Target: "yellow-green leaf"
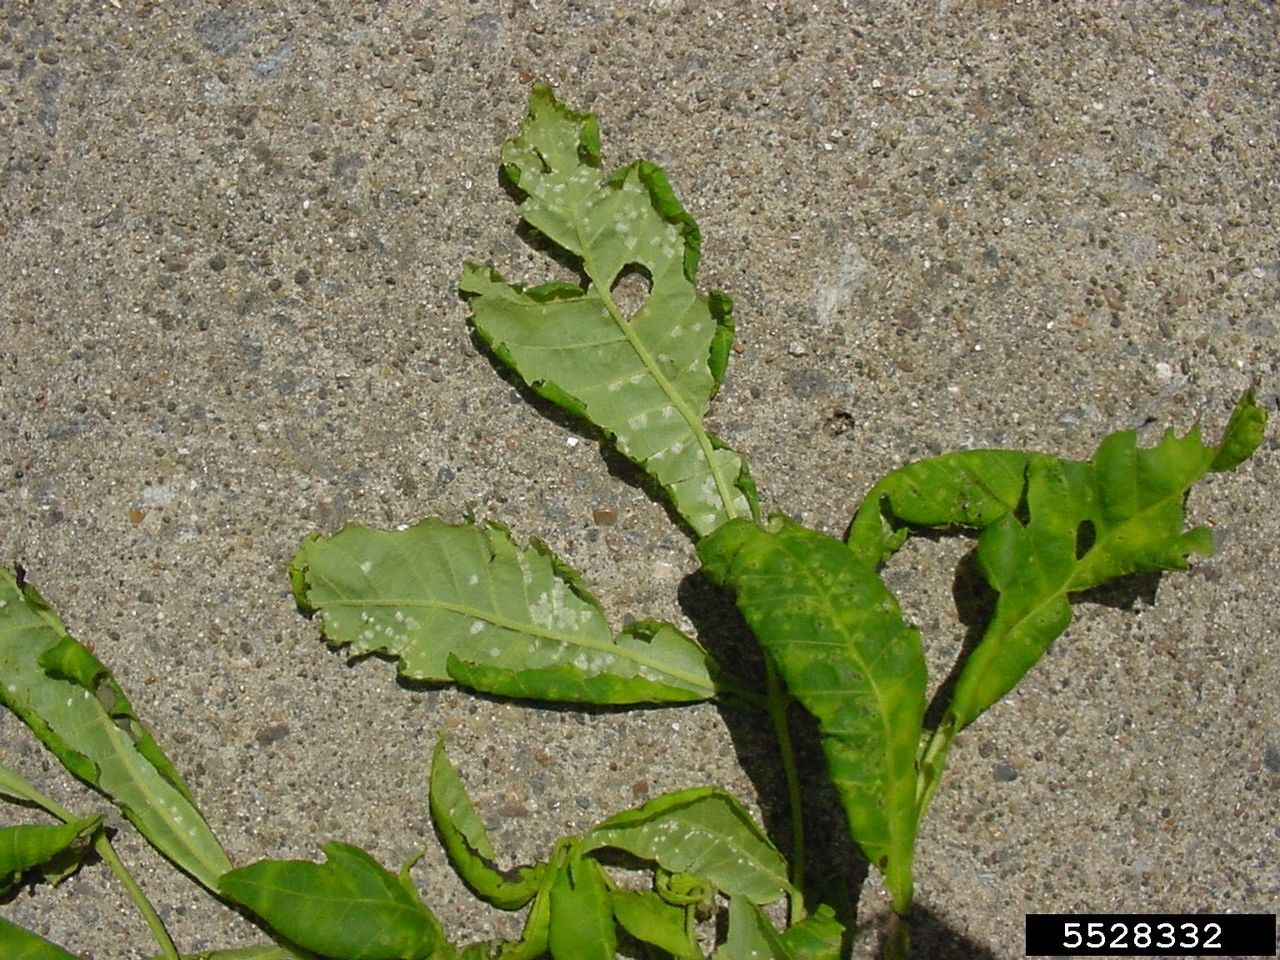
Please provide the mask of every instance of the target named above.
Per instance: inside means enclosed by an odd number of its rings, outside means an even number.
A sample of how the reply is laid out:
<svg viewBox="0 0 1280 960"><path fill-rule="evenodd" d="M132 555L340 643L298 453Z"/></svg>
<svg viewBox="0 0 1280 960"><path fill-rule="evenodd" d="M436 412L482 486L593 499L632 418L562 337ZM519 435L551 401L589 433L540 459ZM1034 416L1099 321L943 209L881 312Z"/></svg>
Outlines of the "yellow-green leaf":
<svg viewBox="0 0 1280 960"><path fill-rule="evenodd" d="M20 717L71 772L107 795L155 848L208 889L216 889L218 877L231 865L194 803L188 788L134 712L123 691L93 654L69 635L58 616L30 585L20 586L10 571L0 568L0 701Z"/></svg>
<svg viewBox="0 0 1280 960"><path fill-rule="evenodd" d="M449 524L429 518L405 530L379 531L353 523L328 540L313 536L292 560L293 591L301 609L318 615L324 636L334 645L347 645L354 655L381 652L397 657L399 672L416 680L460 683L486 693L549 700L616 704L697 701L715 695L714 663L696 642L667 624L637 623L614 636L600 607L575 574L538 541L522 550L499 524Z"/></svg>
<svg viewBox="0 0 1280 960"><path fill-rule="evenodd" d="M499 360L519 374L532 389L604 431L621 454L644 469L667 494L676 510L696 533L703 536L731 517L753 514L756 498L743 459L708 432L702 422L723 375L733 334L732 303L722 292L700 293L695 282L701 242L696 224L680 203L661 169L643 160L607 176L601 166L596 118L575 112L556 101L548 86L536 85L522 132L503 147L504 172L522 194L522 219L576 261L585 277L581 285L557 282L529 288L506 284L496 272L475 264L466 265L459 287L470 297L474 329ZM615 288L628 274L647 289L642 303L629 313Z"/></svg>

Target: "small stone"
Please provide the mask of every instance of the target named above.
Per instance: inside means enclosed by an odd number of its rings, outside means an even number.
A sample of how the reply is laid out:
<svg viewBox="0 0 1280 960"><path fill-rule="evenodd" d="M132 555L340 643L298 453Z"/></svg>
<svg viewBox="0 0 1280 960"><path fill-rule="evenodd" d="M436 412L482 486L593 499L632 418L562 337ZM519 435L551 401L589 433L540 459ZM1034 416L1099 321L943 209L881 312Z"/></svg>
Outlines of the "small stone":
<svg viewBox="0 0 1280 960"><path fill-rule="evenodd" d="M286 738L290 731L289 725L285 723L278 723L269 725L260 729L254 734L254 738L257 743L265 746Z"/></svg>
<svg viewBox="0 0 1280 960"><path fill-rule="evenodd" d="M529 815L530 811L526 805L514 794L508 793L505 798L504 802L497 808L496 813L500 816L506 818L521 818Z"/></svg>
<svg viewBox="0 0 1280 960"><path fill-rule="evenodd" d="M1280 747L1273 743L1269 743L1264 747L1263 760L1263 764L1266 769L1271 772L1280 774Z"/></svg>
<svg viewBox="0 0 1280 960"><path fill-rule="evenodd" d="M1018 772L1012 765L1004 761L1000 761L993 766L993 779L997 782L1012 782L1018 778Z"/></svg>

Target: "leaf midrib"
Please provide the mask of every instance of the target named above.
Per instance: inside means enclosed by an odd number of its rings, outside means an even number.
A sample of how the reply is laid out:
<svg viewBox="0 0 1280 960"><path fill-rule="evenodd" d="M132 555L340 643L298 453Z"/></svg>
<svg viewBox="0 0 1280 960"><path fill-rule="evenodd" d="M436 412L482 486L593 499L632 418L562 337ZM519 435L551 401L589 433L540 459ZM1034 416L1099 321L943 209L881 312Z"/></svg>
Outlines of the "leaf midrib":
<svg viewBox="0 0 1280 960"><path fill-rule="evenodd" d="M881 755L885 758L884 769L886 774L890 774L889 747L896 743L891 734L896 725L888 710L888 701L869 662L855 643L846 643L841 646L859 671L863 679L872 690L881 727L882 741ZM825 622L834 626L842 622L842 615L849 612L847 606L838 606L834 600L834 586L844 577L834 578L830 586L824 585L820 578L811 573L807 578L812 586L811 595L819 600L823 608ZM886 845L896 857L903 849L909 850L911 845L911 823L915 817L905 818L884 813L884 820L889 834ZM793 544L783 538L780 546L807 571L813 571L808 563L809 554L792 550ZM898 835L903 832L898 820L910 821L904 826L908 835L905 839ZM913 768L910 777L914 789L915 772Z"/></svg>
<svg viewBox="0 0 1280 960"><path fill-rule="evenodd" d="M99 771L94 784L123 808L144 835L162 828L169 836L169 844L159 845L163 850L178 846L188 854L179 865L210 889L216 889L217 878L231 866L225 859L209 860L215 851L208 851L174 820L173 804L180 803L188 808L183 817L191 816L190 828L217 843L198 810L183 797L137 749L133 742L106 717L94 715L86 724L73 715L79 737L92 736L106 752L88 757ZM33 696L44 683L30 677L33 668L39 678L48 676L39 668L37 654L30 659L34 667L24 669L22 662L9 661L18 670L18 679L27 678L26 705L56 736L72 749L77 749L72 741L66 739L71 733L63 723L54 724L36 705L39 699ZM14 625L3 633L33 631L38 635L50 631L60 637L69 635L55 629L46 616L25 607L38 618L35 622ZM156 784L148 784L133 765L138 761L157 776ZM73 696L79 692L92 698L92 694L82 686L63 680ZM156 790L173 792L174 797L158 797ZM53 702L61 702L63 698L60 692ZM111 787L103 783L105 777L112 781ZM195 873L195 867L201 868L201 876Z"/></svg>
<svg viewBox="0 0 1280 960"><path fill-rule="evenodd" d="M323 607L343 607L347 608L386 607L439 610L482 621L508 631L611 655L684 682L689 688L707 691L708 697L716 693L715 686L708 686L696 675L675 669L660 659L640 655L618 644L615 638L601 641L575 634L558 632L532 623L512 619L491 611L442 600L398 599L379 598L348 600L337 599L324 602Z"/></svg>
<svg viewBox="0 0 1280 960"><path fill-rule="evenodd" d="M1104 535L1095 541L1083 557L1076 560L1068 574L1062 578L1060 584L1044 595L1040 601L1028 607L1021 616L1014 620L1004 632L1003 636L1008 636L1028 622L1040 616L1044 611L1072 593L1090 589L1107 578L1094 572L1092 558L1107 554L1105 547L1118 539L1121 531L1132 526L1167 505L1168 501L1182 497L1197 477L1188 482L1182 489L1151 502L1142 510L1131 515L1122 522L1108 528ZM1039 562L1041 550L1036 550L1037 566L1044 568ZM991 638L984 634L981 643L986 643ZM1030 531L1030 522L1022 528ZM1097 483L1096 466L1093 483Z"/></svg>
<svg viewBox="0 0 1280 960"><path fill-rule="evenodd" d="M612 297L609 283L601 281L601 274L594 261L583 218L575 206L572 212L572 222L582 257L584 270L618 330L622 333L646 370L682 417L698 444L723 506L726 519L740 517L730 483L716 464L713 445L698 416L659 368L654 358L632 328Z"/></svg>

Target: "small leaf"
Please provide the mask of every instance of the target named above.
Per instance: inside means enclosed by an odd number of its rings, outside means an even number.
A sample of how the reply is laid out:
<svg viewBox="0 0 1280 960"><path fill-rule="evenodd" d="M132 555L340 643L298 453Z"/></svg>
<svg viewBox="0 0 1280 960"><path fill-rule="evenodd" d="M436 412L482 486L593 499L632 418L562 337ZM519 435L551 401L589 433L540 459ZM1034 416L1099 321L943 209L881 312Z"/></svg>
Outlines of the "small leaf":
<svg viewBox="0 0 1280 960"><path fill-rule="evenodd" d="M78 960L75 956L35 934L0 917L0 956L8 960Z"/></svg>
<svg viewBox="0 0 1280 960"><path fill-rule="evenodd" d="M496 272L468 263L459 284L470 297L475 331L500 361L518 373L533 390L601 429L623 455L644 469L665 490L677 512L701 536L730 518L754 513L755 493L742 458L709 434L702 421L724 374L733 332L732 302L722 293L700 294L695 283L700 250L699 231L658 166L639 161L607 177L601 168L596 118L567 109L540 83L531 92L529 114L519 135L503 146L504 172L524 196L520 209L523 220L577 261L587 281L581 287L561 281L529 289L505 284ZM615 295L614 286L627 274L641 276L649 290L643 304L629 317Z"/></svg>
<svg viewBox="0 0 1280 960"><path fill-rule="evenodd" d="M863 561L873 567L882 563L904 542L907 526L943 529L952 527L981 528L1016 509L1022 497L1028 460L1036 455L1018 451L965 450L911 463L883 477L867 494L849 531L848 544Z"/></svg>
<svg viewBox="0 0 1280 960"><path fill-rule="evenodd" d="M724 893L744 896L758 903L769 903L785 895L789 889L786 863L738 800L716 787L701 787L665 794L649 801L639 808L614 815L596 826L583 840L583 853L605 847L623 850L645 860L652 861L668 872L704 878Z"/></svg>
<svg viewBox="0 0 1280 960"><path fill-rule="evenodd" d="M531 698L617 704L696 701L715 695L714 662L694 641L668 625L636 624L615 639L599 606L575 574L537 541L520 550L503 527L492 523L451 525L430 518L402 531L383 532L352 523L328 540L313 537L303 544L290 567L299 608L319 615L324 636L334 645L349 645L353 656L381 651L399 658L398 672L413 679L437 682L457 681L482 692Z"/></svg>
<svg viewBox="0 0 1280 960"><path fill-rule="evenodd" d="M91 835L103 821L100 815L63 824L51 825L24 825L0 828L0 893L7 891L26 872L39 867L45 881L56 883L77 869L88 846L80 843L78 851L70 848Z"/></svg>
<svg viewBox="0 0 1280 960"><path fill-rule="evenodd" d="M551 888L549 938L549 948L552 960L614 960L616 941L612 909L607 882L599 865L593 859L571 855L567 863L555 873Z"/></svg>
<svg viewBox="0 0 1280 960"><path fill-rule="evenodd" d="M830 905L822 904L804 919L786 928L781 934L780 938L789 955L798 960L841 960L844 954L845 928L836 918Z"/></svg>
<svg viewBox="0 0 1280 960"><path fill-rule="evenodd" d="M1268 419L1266 411L1257 403L1255 391L1249 390L1241 398L1234 410L1208 469L1212 472L1223 472L1233 469L1249 458L1262 443Z"/></svg>
<svg viewBox="0 0 1280 960"><path fill-rule="evenodd" d="M730 897L728 914L728 930L725 942L715 951L714 960L794 960L783 940L757 904L743 897Z"/></svg>
<svg viewBox="0 0 1280 960"><path fill-rule="evenodd" d="M51 808L53 802L31 784L28 780L15 770L0 763L0 795L23 804L38 807L56 815L56 810Z"/></svg>
<svg viewBox="0 0 1280 960"><path fill-rule="evenodd" d="M133 711L123 691L93 654L68 635L60 619L31 586L20 587L8 569L0 569L0 701L18 715L71 772L108 796L156 849L208 889L216 889L218 877L231 865L194 804L189 790Z"/></svg>
<svg viewBox="0 0 1280 960"><path fill-rule="evenodd" d="M666 903L682 907L694 907L708 913L714 909L716 896L718 891L715 885L706 878L690 872L673 872L659 865L654 870L654 891Z"/></svg>
<svg viewBox="0 0 1280 960"><path fill-rule="evenodd" d="M539 960L547 955L551 912L551 895L553 886L566 863L569 849L573 847L573 840L561 840L553 851L548 868L542 872L540 886L527 913L520 941L491 940L469 944L458 953L457 960Z"/></svg>
<svg viewBox="0 0 1280 960"><path fill-rule="evenodd" d="M609 894L615 919L629 935L638 940L655 946L676 958L700 958L701 954L689 922L690 908L671 905L653 891L614 890Z"/></svg>
<svg viewBox="0 0 1280 960"><path fill-rule="evenodd" d="M183 960L319 960L315 954L277 945L271 945L221 950L205 951L194 954L183 954Z"/></svg>
<svg viewBox="0 0 1280 960"><path fill-rule="evenodd" d="M504 944L498 953L498 960L533 960L546 954L548 950L551 918L552 889L565 860L564 841L551 858L551 866L543 873L541 886L528 911L520 940L515 943Z"/></svg>
<svg viewBox="0 0 1280 960"><path fill-rule="evenodd" d="M739 609L792 695L817 721L829 773L839 793L853 837L885 877L897 911L905 913L912 899L911 867L916 827L916 754L921 737L925 687L925 665L918 632L905 624L897 602L872 568L841 543L780 516L770 519L768 531L746 521L732 521L697 545L707 576L734 591Z"/></svg>
<svg viewBox="0 0 1280 960"><path fill-rule="evenodd" d="M495 855L482 821L474 809L459 776L449 761L441 738L435 749L430 778L430 807L432 818L452 865L464 882L490 904L506 910L519 909L535 896L542 883L546 865L523 866L510 871L499 870L493 861Z"/></svg>
<svg viewBox="0 0 1280 960"><path fill-rule="evenodd" d="M424 960L446 944L438 921L419 899L410 882L387 871L362 849L333 841L322 847L328 862L266 860L228 872L221 878L220 891L225 897L250 909L290 942L315 953L344 960Z"/></svg>
<svg viewBox="0 0 1280 960"><path fill-rule="evenodd" d="M855 554L872 564L881 562L912 528L970 527L981 531L976 556L979 570L997 594L996 610L980 641L962 667L944 723L961 730L1010 690L1070 623L1072 595L1125 575L1185 569L1192 553L1209 554L1212 540L1206 528L1183 531L1185 498L1190 487L1208 472L1235 468L1258 447L1267 417L1250 392L1241 398L1218 447L1203 444L1198 426L1180 438L1169 431L1154 448L1139 449L1133 430L1107 436L1090 462L1069 461L1043 454L1002 451L965 451L911 464L882 479L867 496L850 528L849 543Z"/></svg>

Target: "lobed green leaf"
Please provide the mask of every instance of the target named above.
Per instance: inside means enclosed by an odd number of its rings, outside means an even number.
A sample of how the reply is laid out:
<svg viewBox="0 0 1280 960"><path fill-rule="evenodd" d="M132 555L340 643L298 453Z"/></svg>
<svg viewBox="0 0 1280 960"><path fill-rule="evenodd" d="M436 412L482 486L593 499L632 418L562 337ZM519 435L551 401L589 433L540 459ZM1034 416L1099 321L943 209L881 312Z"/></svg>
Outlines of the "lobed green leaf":
<svg viewBox="0 0 1280 960"><path fill-rule="evenodd" d="M839 794L853 837L884 876L899 912L907 911L912 897L911 867L915 834L916 755L922 734L926 673L918 631L904 623L898 603L873 570L842 543L778 515L770 519L767 530L747 521L730 522L697 545L707 576L734 591L738 607L791 695L816 719L829 772Z"/></svg>
<svg viewBox="0 0 1280 960"><path fill-rule="evenodd" d="M868 563L880 563L912 528L970 527L981 531L976 552L977 567L998 596L994 615L959 674L945 722L961 730L1010 690L1070 623L1072 596L1125 575L1185 569L1192 553L1209 554L1213 542L1207 528L1184 530L1184 501L1191 486L1209 472L1233 469L1260 444L1267 417L1250 392L1242 397L1218 446L1205 445L1198 425L1180 438L1169 430L1153 448L1139 448L1133 430L1105 437L1091 461L1075 462L1042 454L1001 451L965 451L909 465L882 479L868 495L851 526L848 542L854 553Z"/></svg>
<svg viewBox="0 0 1280 960"><path fill-rule="evenodd" d="M296 600L302 611L319 615L326 640L335 645L348 645L353 655L382 652L399 658L398 672L413 679L437 682L455 681L481 692L537 699L616 704L697 701L715 695L714 663L696 642L668 625L638 624L614 638L600 607L575 574L537 541L520 550L505 529L495 523L451 525L429 518L405 530L386 532L352 524L328 540L313 535L293 558L291 570Z"/></svg>
<svg viewBox="0 0 1280 960"><path fill-rule="evenodd" d="M0 828L0 893L6 892L28 871L39 867L44 880L56 883L78 868L89 846L81 842L91 835L102 823L102 816L98 815L62 824L24 825Z"/></svg>
<svg viewBox="0 0 1280 960"><path fill-rule="evenodd" d="M786 862L737 799L716 787L700 787L664 794L637 808L614 815L593 828L582 841L583 853L603 848L619 849L651 862L674 874L688 874L705 879L726 894L742 896L758 903L771 903L789 892Z"/></svg>
<svg viewBox="0 0 1280 960"><path fill-rule="evenodd" d="M218 877L231 865L195 805L189 790L134 712L123 691L93 654L69 635L57 615L30 585L20 587L8 570L0 569L0 701L20 717L71 772L109 797L158 851L208 889L216 889Z"/></svg>
<svg viewBox="0 0 1280 960"><path fill-rule="evenodd" d="M323 846L327 862L264 860L226 873L219 884L222 895L252 911L288 941L317 954L349 960L423 960L448 945L438 921L419 898L408 877L392 875L362 849L334 841Z"/></svg>
<svg viewBox="0 0 1280 960"><path fill-rule="evenodd" d="M475 264L466 265L459 286L470 298L475 334L536 392L602 430L624 456L644 469L666 492L676 510L695 532L703 536L730 518L755 513L755 494L743 459L707 432L702 422L723 376L733 336L732 303L724 293L699 293L695 280L700 251L698 227L681 205L662 170L642 160L606 177L601 166L596 118L565 108L545 85L535 85L521 133L502 147L503 170L524 196L520 208L523 220L577 261L586 279L582 286L560 282L529 288L505 284L498 273ZM640 274L650 288L642 306L627 317L613 290L624 274Z"/></svg>

